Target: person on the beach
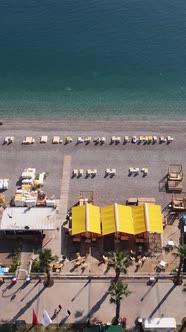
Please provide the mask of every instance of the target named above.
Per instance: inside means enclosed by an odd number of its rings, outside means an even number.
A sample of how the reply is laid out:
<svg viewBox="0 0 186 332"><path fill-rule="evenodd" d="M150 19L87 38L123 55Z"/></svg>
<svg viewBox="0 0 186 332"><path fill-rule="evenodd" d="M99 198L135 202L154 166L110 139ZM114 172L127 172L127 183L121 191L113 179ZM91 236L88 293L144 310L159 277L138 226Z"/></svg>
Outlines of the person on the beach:
<svg viewBox="0 0 186 332"><path fill-rule="evenodd" d="M68 316L72 315L71 314L70 310L67 310L67 311Z"/></svg>
<svg viewBox="0 0 186 332"><path fill-rule="evenodd" d="M60 312L62 309L62 307L59 303L58 308L59 308L58 312Z"/></svg>

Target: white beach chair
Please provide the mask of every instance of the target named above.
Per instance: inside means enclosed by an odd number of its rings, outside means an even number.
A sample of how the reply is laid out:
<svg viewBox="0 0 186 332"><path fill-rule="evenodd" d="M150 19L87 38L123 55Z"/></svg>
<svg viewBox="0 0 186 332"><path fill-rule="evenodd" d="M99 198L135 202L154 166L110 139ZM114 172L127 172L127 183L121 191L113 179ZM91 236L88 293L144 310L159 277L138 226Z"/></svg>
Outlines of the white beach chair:
<svg viewBox="0 0 186 332"><path fill-rule="evenodd" d="M95 137L93 140L94 143L100 143L100 139L101 141L100 137Z"/></svg>
<svg viewBox="0 0 186 332"><path fill-rule="evenodd" d="M110 169L107 168L105 171L105 176L109 176L110 174Z"/></svg>
<svg viewBox="0 0 186 332"><path fill-rule="evenodd" d="M116 169L111 169L110 171L110 175L113 176L116 174Z"/></svg>
<svg viewBox="0 0 186 332"><path fill-rule="evenodd" d="M4 183L3 179L0 179L0 190L3 190L4 188Z"/></svg>
<svg viewBox="0 0 186 332"><path fill-rule="evenodd" d="M130 143L130 139L129 136L124 136L124 144L128 143L129 141Z"/></svg>
<svg viewBox="0 0 186 332"><path fill-rule="evenodd" d="M103 136L100 140L100 143L103 144L106 142L106 138L104 137Z"/></svg>
<svg viewBox="0 0 186 332"><path fill-rule="evenodd" d="M40 143L47 143L48 139L48 136L41 136L40 141Z"/></svg>
<svg viewBox="0 0 186 332"><path fill-rule="evenodd" d="M81 137L78 137L77 141L78 145L79 143L83 143L84 141L85 140Z"/></svg>
<svg viewBox="0 0 186 332"><path fill-rule="evenodd" d="M83 176L84 171L85 170L81 169L80 168L78 176L81 177L79 176Z"/></svg>
<svg viewBox="0 0 186 332"><path fill-rule="evenodd" d="M121 137L117 136L119 137L116 137L115 142L117 144L119 144L121 141Z"/></svg>
<svg viewBox="0 0 186 332"><path fill-rule="evenodd" d="M133 136L132 139L132 143L137 143L138 141L138 140L137 136Z"/></svg>
<svg viewBox="0 0 186 332"><path fill-rule="evenodd" d="M9 179L3 179L3 189L7 190L9 185Z"/></svg>
<svg viewBox="0 0 186 332"><path fill-rule="evenodd" d="M73 171L73 175L74 177L78 175L78 169L74 169Z"/></svg>
<svg viewBox="0 0 186 332"><path fill-rule="evenodd" d="M87 177L91 175L92 174L92 170L88 169L87 171L86 169L86 175Z"/></svg>
<svg viewBox="0 0 186 332"><path fill-rule="evenodd" d="M146 141L146 137L144 136L139 136L139 143L144 143Z"/></svg>
<svg viewBox="0 0 186 332"><path fill-rule="evenodd" d="M142 168L141 171L145 177L148 173L148 168Z"/></svg>
<svg viewBox="0 0 186 332"><path fill-rule="evenodd" d="M156 143L157 141L157 136L153 136L153 143Z"/></svg>
<svg viewBox="0 0 186 332"><path fill-rule="evenodd" d="M130 167L129 170L129 175L133 175L131 174L135 175L139 174L140 171L139 168Z"/></svg>
<svg viewBox="0 0 186 332"><path fill-rule="evenodd" d="M174 138L170 136L167 136L167 143L170 143L174 141Z"/></svg>
<svg viewBox="0 0 186 332"><path fill-rule="evenodd" d="M166 139L164 136L160 136L159 139L159 143L166 143L167 140Z"/></svg>
<svg viewBox="0 0 186 332"><path fill-rule="evenodd" d="M89 136L87 137L86 137L84 141L85 141L86 145L87 144L91 142L91 137Z"/></svg>
<svg viewBox="0 0 186 332"><path fill-rule="evenodd" d="M116 138L117 137L113 136L111 138L111 143L115 143L116 142Z"/></svg>
<svg viewBox="0 0 186 332"><path fill-rule="evenodd" d="M92 170L92 175L94 178L97 174L97 169L93 169L95 170Z"/></svg>

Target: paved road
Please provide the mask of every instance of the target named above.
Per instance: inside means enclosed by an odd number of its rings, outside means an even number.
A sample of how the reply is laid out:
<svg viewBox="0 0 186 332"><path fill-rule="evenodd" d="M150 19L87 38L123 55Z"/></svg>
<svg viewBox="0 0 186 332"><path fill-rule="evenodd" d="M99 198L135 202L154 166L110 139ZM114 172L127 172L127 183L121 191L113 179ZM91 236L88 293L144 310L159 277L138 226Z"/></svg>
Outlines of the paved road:
<svg viewBox="0 0 186 332"><path fill-rule="evenodd" d="M109 303L110 296L106 293L110 285L109 281L96 280L89 282L82 280L68 280L64 281L56 281L54 285L50 288L45 289L42 284L36 284L36 282L32 282L23 289L19 288L24 284L20 281L10 289L6 289L9 284L4 284L1 288L2 292L1 299L0 321L9 321L19 319L25 319L29 324L32 320L32 309L34 308L38 316L39 322L41 320L43 309L46 309L51 317L60 303L63 307L58 316L54 319L54 323L58 323L65 318L67 309L71 310L71 315L68 319L69 322L76 322L87 319L88 315L93 319L100 319L104 322L110 322L115 312L115 306ZM163 281L158 281L153 287L147 286L145 281L137 281L129 282L129 288L132 293L129 297L122 300L121 309L121 316L126 316L128 320L128 328L134 326L134 322L137 317L160 317L164 315L164 317L175 317L179 324L186 313L186 301L185 294L182 290L182 286L178 287L174 287L173 283L165 280Z"/></svg>

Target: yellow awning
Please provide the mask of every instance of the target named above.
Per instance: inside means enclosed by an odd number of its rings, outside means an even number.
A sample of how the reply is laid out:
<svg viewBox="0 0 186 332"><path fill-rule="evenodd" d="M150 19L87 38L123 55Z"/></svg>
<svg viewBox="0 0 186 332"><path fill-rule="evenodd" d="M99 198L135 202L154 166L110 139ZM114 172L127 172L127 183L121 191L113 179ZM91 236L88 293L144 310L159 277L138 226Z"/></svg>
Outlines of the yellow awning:
<svg viewBox="0 0 186 332"><path fill-rule="evenodd" d="M101 210L102 228L102 234L105 235L113 233L117 232L116 231L115 220L114 205L109 205L111 206L102 207Z"/></svg>
<svg viewBox="0 0 186 332"><path fill-rule="evenodd" d="M73 207L72 210L72 235L83 233L86 231L86 227L85 210L85 205L81 205L83 206Z"/></svg>
<svg viewBox="0 0 186 332"><path fill-rule="evenodd" d="M134 233L132 234L136 235L142 233L146 231L146 225L145 218L144 205L138 205L140 206L132 207L131 206L132 211L133 221L134 229Z"/></svg>
<svg viewBox="0 0 186 332"><path fill-rule="evenodd" d="M159 205L149 204L146 203L145 206L147 214L146 219L147 227L147 231L152 232L162 233L163 231L163 227L162 218L161 209Z"/></svg>
<svg viewBox="0 0 186 332"><path fill-rule="evenodd" d="M97 234L101 234L100 220L100 216L99 207L91 205L92 204L86 204L84 205L72 208L72 235L88 232L96 233Z"/></svg>
<svg viewBox="0 0 186 332"><path fill-rule="evenodd" d="M96 206L89 204L89 205L87 204L89 211L89 229L86 230L89 231L93 233L100 234L101 234L100 217L100 208L97 206Z"/></svg>
<svg viewBox="0 0 186 332"><path fill-rule="evenodd" d="M134 234L134 228L133 224L132 211L131 207L127 206L119 205L117 205L118 213L118 225L119 231L123 233Z"/></svg>

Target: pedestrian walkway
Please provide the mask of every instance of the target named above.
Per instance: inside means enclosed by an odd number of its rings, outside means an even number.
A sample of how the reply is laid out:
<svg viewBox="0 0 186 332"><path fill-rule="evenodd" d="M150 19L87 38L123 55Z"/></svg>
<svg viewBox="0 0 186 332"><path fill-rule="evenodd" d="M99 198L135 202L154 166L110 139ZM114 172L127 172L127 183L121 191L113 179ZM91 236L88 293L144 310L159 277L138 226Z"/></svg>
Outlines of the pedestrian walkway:
<svg viewBox="0 0 186 332"><path fill-rule="evenodd" d="M59 258L63 252L64 255L64 250L62 250L62 233L61 226L66 219L68 204L69 194L69 190L71 171L71 165L72 157L69 155L65 155L64 158L64 162L63 166L62 177L60 193L60 198L58 202L57 216L56 221L56 226L57 230L55 231L54 240L52 243L52 254L58 256Z"/></svg>

